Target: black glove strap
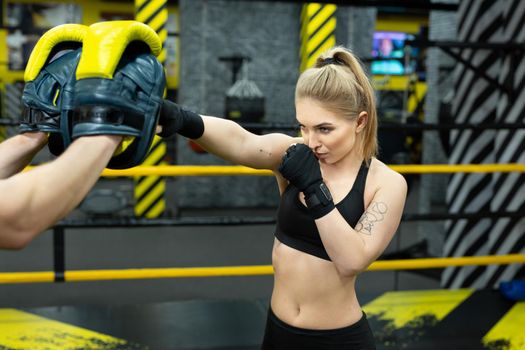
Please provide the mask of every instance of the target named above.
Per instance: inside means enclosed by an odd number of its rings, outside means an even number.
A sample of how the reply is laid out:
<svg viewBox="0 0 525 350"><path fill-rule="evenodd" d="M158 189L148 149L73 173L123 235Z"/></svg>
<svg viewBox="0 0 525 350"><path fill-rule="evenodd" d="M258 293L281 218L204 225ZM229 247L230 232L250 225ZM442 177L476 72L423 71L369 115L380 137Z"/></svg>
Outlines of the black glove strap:
<svg viewBox="0 0 525 350"><path fill-rule="evenodd" d="M305 201L308 208L312 217L315 219L321 218L333 210L335 207L331 194L328 188L324 183L325 182L320 182L309 187L305 193Z"/></svg>
<svg viewBox="0 0 525 350"><path fill-rule="evenodd" d="M51 115L42 110L29 107L24 107L20 121L23 123L28 124L36 124L48 122L52 119L61 115L58 113L55 115Z"/></svg>
<svg viewBox="0 0 525 350"><path fill-rule="evenodd" d="M84 123L94 123L108 125L117 125L115 126L124 125L129 126L138 130L142 129L144 124L144 116L134 111L126 110L121 108L102 105L87 105L78 107L73 110L73 124Z"/></svg>
<svg viewBox="0 0 525 350"><path fill-rule="evenodd" d="M44 132L60 132L60 113L50 114L42 110L36 109L29 107L25 107L22 113L20 120L20 125L19 130L21 133L28 132L35 132L39 131Z"/></svg>

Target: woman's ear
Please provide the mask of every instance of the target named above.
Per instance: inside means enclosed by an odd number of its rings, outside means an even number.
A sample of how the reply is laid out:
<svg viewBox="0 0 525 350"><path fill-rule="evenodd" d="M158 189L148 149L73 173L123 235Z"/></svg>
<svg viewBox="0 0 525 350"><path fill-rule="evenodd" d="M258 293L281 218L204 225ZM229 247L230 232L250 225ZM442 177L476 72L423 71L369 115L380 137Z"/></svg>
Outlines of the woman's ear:
<svg viewBox="0 0 525 350"><path fill-rule="evenodd" d="M356 132L358 133L362 131L365 127L367 123L368 119L368 113L365 111L361 111L363 112L360 112L356 120Z"/></svg>

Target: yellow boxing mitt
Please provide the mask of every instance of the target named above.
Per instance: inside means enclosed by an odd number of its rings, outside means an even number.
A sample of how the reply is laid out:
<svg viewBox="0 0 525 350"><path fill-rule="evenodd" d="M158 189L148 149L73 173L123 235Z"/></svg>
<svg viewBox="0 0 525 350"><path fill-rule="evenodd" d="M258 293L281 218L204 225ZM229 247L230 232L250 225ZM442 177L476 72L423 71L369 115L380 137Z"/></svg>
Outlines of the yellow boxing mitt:
<svg viewBox="0 0 525 350"><path fill-rule="evenodd" d="M70 142L69 128L67 124L67 115L72 109L72 96L75 79L75 71L80 58L82 43L88 30L87 26L76 24L65 24L53 28L48 31L39 39L30 56L24 75L25 85L22 97L24 108L20 124L20 132L29 132L42 131L50 134L48 146L52 154L59 155Z"/></svg>
<svg viewBox="0 0 525 350"><path fill-rule="evenodd" d="M157 34L145 24L134 21L111 21L96 23L91 25L84 41L84 46L76 74L74 109L72 120L72 137L76 138L81 136L106 134L121 135L128 139L133 138L127 147L124 143L109 162L108 167L118 169L133 167L142 163L152 143L159 117L166 81L163 67L156 58L161 49L161 42Z"/></svg>
<svg viewBox="0 0 525 350"><path fill-rule="evenodd" d="M50 29L39 39L32 51L27 64L24 74L24 80L27 82L35 80L40 73L42 69L55 55L57 53L64 50L73 50L81 47L88 30L87 26L79 24L63 24Z"/></svg>
<svg viewBox="0 0 525 350"><path fill-rule="evenodd" d="M156 32L150 27L140 22L128 20L126 21L111 21L95 23L89 27L89 32L85 44L85 49L80 62L77 72L77 80L88 78L103 78L112 79L118 64L130 44L140 46L131 49L137 51L147 52L157 56L161 53L162 44Z"/></svg>

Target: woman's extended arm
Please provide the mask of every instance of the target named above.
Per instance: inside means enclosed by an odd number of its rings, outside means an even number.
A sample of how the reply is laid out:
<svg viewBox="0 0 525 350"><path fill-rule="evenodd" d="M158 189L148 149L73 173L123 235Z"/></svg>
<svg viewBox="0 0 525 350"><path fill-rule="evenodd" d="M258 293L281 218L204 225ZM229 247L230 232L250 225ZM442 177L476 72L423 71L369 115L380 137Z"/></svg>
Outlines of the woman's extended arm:
<svg viewBox="0 0 525 350"><path fill-rule="evenodd" d="M164 99L159 122L163 130L158 134L163 137L169 137L177 133L185 137L192 139L209 152L230 162L255 168L275 170L278 166L285 151L291 143L302 143L302 138L296 138L283 134L256 135L244 129L238 124L230 120L209 116L202 116L196 113L189 111L170 101Z"/></svg>
<svg viewBox="0 0 525 350"><path fill-rule="evenodd" d="M279 164L285 151L289 145L295 142L302 142L302 139L296 138L283 134L276 133L263 135L256 135L246 130L233 121L215 117L203 116L204 126L204 135L195 141L207 151L233 163L247 166L259 169L266 169L275 170Z"/></svg>

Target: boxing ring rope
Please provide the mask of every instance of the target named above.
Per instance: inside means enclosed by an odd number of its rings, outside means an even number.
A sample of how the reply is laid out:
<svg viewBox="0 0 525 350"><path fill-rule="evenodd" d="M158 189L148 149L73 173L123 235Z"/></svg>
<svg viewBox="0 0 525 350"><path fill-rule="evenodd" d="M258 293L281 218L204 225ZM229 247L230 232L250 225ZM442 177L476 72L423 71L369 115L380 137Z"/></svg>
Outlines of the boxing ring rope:
<svg viewBox="0 0 525 350"><path fill-rule="evenodd" d="M87 227L91 225L71 225L59 223L55 228L55 254L55 271L31 272L12 272L0 273L0 284L91 281L110 280L177 278L239 276L272 275L274 270L271 265L209 267L152 268L136 269L78 270L65 271L64 250L64 227ZM508 255L456 257L438 258L425 258L376 261L369 266L368 271L389 270L411 270L435 268L443 268L448 266L521 264L525 263L525 254L510 254ZM261 176L272 175L271 171L254 169L241 166L180 166L139 166L131 169L117 170L104 169L102 176L113 177L144 175L177 176L207 176L246 175ZM466 172L525 172L525 164L461 164L451 165L445 164L413 165L390 165L391 168L401 173L443 173ZM163 222L160 220L158 226L170 226L174 221ZM90 227L108 227L113 226L109 222L105 225L93 225ZM520 213L503 213L504 216L523 215ZM436 219L447 218L439 215ZM129 222L122 225L130 227ZM486 214L498 214L496 213L482 213Z"/></svg>
<svg viewBox="0 0 525 350"><path fill-rule="evenodd" d="M270 275L274 273L271 265L256 265L252 266L199 267L173 268L116 269L100 270L76 270L66 271L64 280L69 282L113 280L148 279L175 278L216 277L247 276ZM483 265L525 263L525 254L509 254L511 255L444 258L402 259L398 260L378 261L371 264L367 271L394 270L408 270L434 268L443 268L449 266ZM0 273L0 284L25 283L34 283L55 282L55 274L52 270L43 272L24 272Z"/></svg>
<svg viewBox="0 0 525 350"><path fill-rule="evenodd" d="M120 170L106 169L101 173L103 177L145 176L151 175L166 176L232 176L236 175L243 176L264 176L273 175L272 171L268 170L262 170L241 166L217 166L213 165L207 166L177 165L169 166L138 166L133 168ZM400 173L409 174L452 173L460 172L465 173L516 172L525 172L525 164L511 163L509 164L438 164L420 165L416 164L406 165L389 165L390 168ZM35 167L30 166L25 169L29 170Z"/></svg>

